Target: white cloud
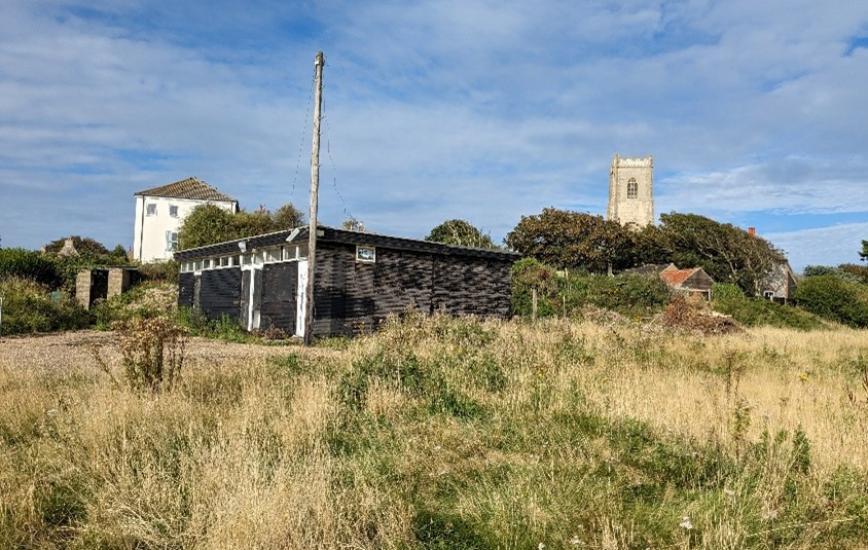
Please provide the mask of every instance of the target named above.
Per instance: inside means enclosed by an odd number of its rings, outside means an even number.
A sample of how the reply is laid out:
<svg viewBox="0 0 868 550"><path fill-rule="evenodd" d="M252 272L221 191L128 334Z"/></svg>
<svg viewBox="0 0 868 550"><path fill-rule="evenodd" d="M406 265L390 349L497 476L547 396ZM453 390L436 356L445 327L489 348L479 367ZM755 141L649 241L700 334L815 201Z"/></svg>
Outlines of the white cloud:
<svg viewBox="0 0 868 550"><path fill-rule="evenodd" d="M807 265L837 265L843 263L855 263L859 261L858 251L861 250L861 240L868 240L868 222L835 225L795 231L771 233L764 236L777 246L788 252L791 264L795 270L800 271Z"/></svg>

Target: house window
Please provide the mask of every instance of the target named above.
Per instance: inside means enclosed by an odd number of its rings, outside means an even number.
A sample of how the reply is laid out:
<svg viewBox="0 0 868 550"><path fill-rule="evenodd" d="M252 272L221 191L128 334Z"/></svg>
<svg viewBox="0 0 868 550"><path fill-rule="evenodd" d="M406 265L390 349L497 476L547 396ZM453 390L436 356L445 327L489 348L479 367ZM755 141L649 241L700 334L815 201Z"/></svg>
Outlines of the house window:
<svg viewBox="0 0 868 550"><path fill-rule="evenodd" d="M157 205L153 203L151 203L146 205L146 215L149 216L155 216L157 213Z"/></svg>
<svg viewBox="0 0 868 550"><path fill-rule="evenodd" d="M630 178L627 183L627 196L629 199L633 199L637 198L638 194L638 183L634 178Z"/></svg>
<svg viewBox="0 0 868 550"><path fill-rule="evenodd" d="M169 208L169 213L171 217L176 218L178 217L178 206L176 205L170 205Z"/></svg>
<svg viewBox="0 0 868 550"><path fill-rule="evenodd" d="M166 250L170 252L178 250L178 233L171 231L166 231Z"/></svg>
<svg viewBox="0 0 868 550"><path fill-rule="evenodd" d="M374 263L376 260L376 251L375 247L367 246L362 246L360 245L356 247L356 261L361 262L370 263Z"/></svg>
<svg viewBox="0 0 868 550"><path fill-rule="evenodd" d="M763 294L766 299L771 300L774 298L774 292L772 291L765 291Z"/></svg>

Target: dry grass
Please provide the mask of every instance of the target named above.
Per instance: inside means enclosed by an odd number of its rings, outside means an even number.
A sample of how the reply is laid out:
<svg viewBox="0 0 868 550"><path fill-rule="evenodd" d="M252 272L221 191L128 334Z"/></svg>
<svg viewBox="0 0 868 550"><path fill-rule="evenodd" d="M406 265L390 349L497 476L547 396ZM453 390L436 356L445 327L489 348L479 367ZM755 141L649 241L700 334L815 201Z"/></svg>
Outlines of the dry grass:
<svg viewBox="0 0 868 550"><path fill-rule="evenodd" d="M654 326L551 320L535 325L438 319L393 324L380 334L339 346L307 350L192 340L182 382L173 392L157 394L114 388L94 364L89 347L98 345L115 369L119 359L111 334L88 332L0 341L0 547L52 548L374 548L573 547L832 548L868 546L868 394L860 385L859 371L868 364L868 332L843 329L814 332L762 329L718 337L683 336Z"/></svg>

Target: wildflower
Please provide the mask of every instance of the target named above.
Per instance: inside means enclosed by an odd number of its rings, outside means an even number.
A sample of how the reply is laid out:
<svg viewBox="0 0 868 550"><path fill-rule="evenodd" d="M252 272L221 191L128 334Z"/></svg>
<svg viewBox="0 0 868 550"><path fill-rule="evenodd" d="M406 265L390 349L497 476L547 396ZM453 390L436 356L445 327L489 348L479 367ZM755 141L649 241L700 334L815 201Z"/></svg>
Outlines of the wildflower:
<svg viewBox="0 0 868 550"><path fill-rule="evenodd" d="M693 529L693 525L689 517L687 516L683 516L681 521L678 526L682 528L682 529L689 530Z"/></svg>
<svg viewBox="0 0 868 550"><path fill-rule="evenodd" d="M538 550L544 550L546 547L547 546L543 543L541 541L538 545Z"/></svg>
<svg viewBox="0 0 868 550"><path fill-rule="evenodd" d="M809 377L809 373L805 371L803 371L799 373L799 380L804 383L805 381L806 383Z"/></svg>
<svg viewBox="0 0 868 550"><path fill-rule="evenodd" d="M570 544L574 546L577 546L581 544L581 541L578 536L573 536L570 540Z"/></svg>

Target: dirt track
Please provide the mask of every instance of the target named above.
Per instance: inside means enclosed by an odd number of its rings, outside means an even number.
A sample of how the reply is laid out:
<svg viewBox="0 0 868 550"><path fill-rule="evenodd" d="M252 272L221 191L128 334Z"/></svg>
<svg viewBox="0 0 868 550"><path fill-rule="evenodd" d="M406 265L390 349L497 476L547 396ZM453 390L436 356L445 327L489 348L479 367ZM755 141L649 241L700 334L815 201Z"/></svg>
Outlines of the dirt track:
<svg viewBox="0 0 868 550"><path fill-rule="evenodd" d="M36 336L4 337L0 340L0 366L38 369L43 368L95 368L95 361L93 355L95 348L110 363L116 363L119 358L113 333L97 331L77 331ZM206 363L231 363L237 360L264 359L269 357L286 355L292 351L316 354L329 354L329 350L304 350L296 345L277 346L231 343L201 338L191 338L187 345L187 364Z"/></svg>

